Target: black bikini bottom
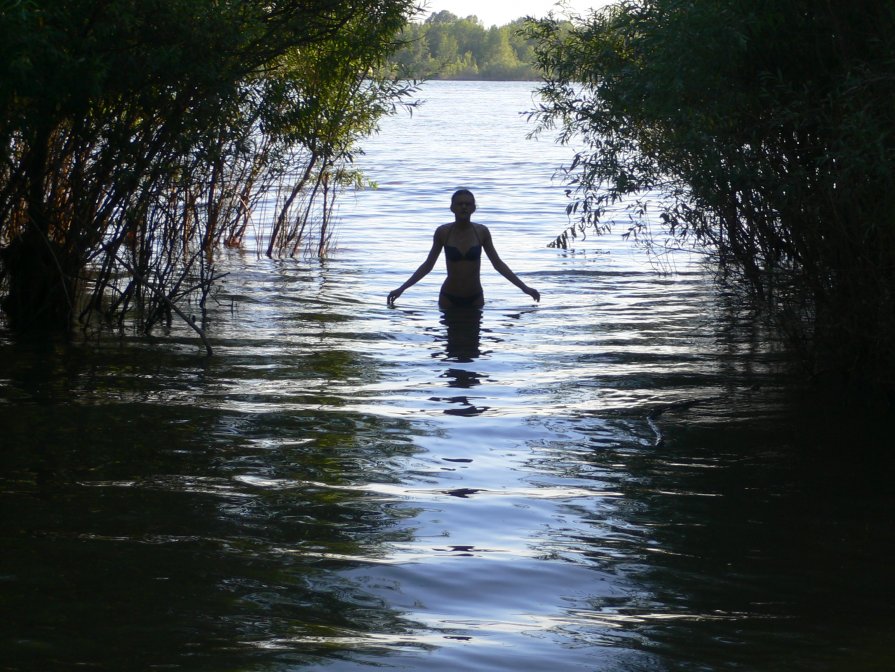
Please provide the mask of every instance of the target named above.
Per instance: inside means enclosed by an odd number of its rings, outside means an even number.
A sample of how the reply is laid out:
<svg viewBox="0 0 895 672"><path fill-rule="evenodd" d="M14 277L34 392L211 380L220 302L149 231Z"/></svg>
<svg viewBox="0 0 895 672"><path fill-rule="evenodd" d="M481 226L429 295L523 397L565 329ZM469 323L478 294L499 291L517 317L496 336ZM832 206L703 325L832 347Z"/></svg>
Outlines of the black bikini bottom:
<svg viewBox="0 0 895 672"><path fill-rule="evenodd" d="M455 307L467 307L476 306L484 300L483 290L471 296L460 296L448 293L441 290L439 297L441 302L446 299L448 301Z"/></svg>

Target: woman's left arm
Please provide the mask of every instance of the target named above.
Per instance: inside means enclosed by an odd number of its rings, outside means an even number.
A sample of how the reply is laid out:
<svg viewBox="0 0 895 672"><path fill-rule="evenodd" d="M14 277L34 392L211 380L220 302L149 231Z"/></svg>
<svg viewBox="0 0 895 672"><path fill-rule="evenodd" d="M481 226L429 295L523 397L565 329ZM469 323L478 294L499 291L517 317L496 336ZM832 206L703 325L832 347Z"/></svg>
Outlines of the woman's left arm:
<svg viewBox="0 0 895 672"><path fill-rule="evenodd" d="M509 281L531 297L538 303L540 299L540 295L538 291L526 285L508 266L499 256L494 246L490 232L486 227L482 226L483 232L482 239L482 245L493 267L499 273Z"/></svg>

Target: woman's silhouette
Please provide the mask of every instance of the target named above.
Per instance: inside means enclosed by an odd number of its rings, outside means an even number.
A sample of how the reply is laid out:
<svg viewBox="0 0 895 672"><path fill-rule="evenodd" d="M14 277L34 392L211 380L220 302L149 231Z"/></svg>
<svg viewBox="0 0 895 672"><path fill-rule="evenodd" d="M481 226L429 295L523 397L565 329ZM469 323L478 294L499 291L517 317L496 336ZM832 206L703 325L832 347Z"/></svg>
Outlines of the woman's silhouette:
<svg viewBox="0 0 895 672"><path fill-rule="evenodd" d="M439 306L443 309L466 307L481 308L484 304L484 297L480 279L481 255L483 250L493 266L500 274L536 301L540 300L540 292L527 286L500 258L493 244L491 234L487 227L470 220L476 208L474 195L468 190L463 189L454 193L451 200L451 208L456 221L438 227L434 233L432 247L426 259L405 283L388 295L387 302L391 306L401 294L428 274L433 268L442 250L445 254L447 275L439 295Z"/></svg>

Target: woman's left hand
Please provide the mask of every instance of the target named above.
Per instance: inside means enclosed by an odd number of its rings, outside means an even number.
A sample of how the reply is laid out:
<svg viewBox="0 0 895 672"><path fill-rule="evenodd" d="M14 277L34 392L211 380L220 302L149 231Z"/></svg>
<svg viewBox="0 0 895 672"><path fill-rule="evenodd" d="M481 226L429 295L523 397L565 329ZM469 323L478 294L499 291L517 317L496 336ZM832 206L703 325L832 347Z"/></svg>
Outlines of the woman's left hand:
<svg viewBox="0 0 895 672"><path fill-rule="evenodd" d="M526 286L523 290L524 292L533 298L536 302L540 302L540 293L536 290L532 288Z"/></svg>

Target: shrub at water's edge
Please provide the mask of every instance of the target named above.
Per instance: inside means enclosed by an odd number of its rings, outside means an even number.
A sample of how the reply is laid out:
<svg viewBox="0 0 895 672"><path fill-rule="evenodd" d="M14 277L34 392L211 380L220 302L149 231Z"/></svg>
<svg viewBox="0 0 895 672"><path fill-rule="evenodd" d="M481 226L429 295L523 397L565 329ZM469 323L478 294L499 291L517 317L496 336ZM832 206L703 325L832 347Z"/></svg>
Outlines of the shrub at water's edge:
<svg viewBox="0 0 895 672"><path fill-rule="evenodd" d="M178 313L202 336L201 324L188 311L204 315L204 302L215 279L214 250L221 246L241 246L251 228L263 254L324 253L329 239L328 219L335 190L357 178L349 168L357 139L375 130L377 120L401 104L414 87L381 74L386 56L397 47L396 35L416 11L413 0L366 0L358 3L196 0L147 3L89 0L60 3L9 2L2 2L0 57L5 69L0 84L0 296L9 323L19 329L68 329L77 317L84 323L100 315L117 325L133 318L146 331Z"/></svg>
<svg viewBox="0 0 895 672"><path fill-rule="evenodd" d="M537 41L537 60L546 82L539 88L544 102L534 113L541 131L554 131L584 147L567 170L575 201L569 206L579 226L600 228L605 207L620 201L631 203L635 222L629 232L653 243L693 244L712 254L722 274L748 290L776 318L814 376L893 392L895 383L895 257L895 7L890 3L819 3L803 0L779 2L645 0L619 3L576 23L571 31L551 18L529 24L528 37ZM664 240L653 240L645 216L657 209ZM663 197L645 207L641 197L659 191Z"/></svg>

